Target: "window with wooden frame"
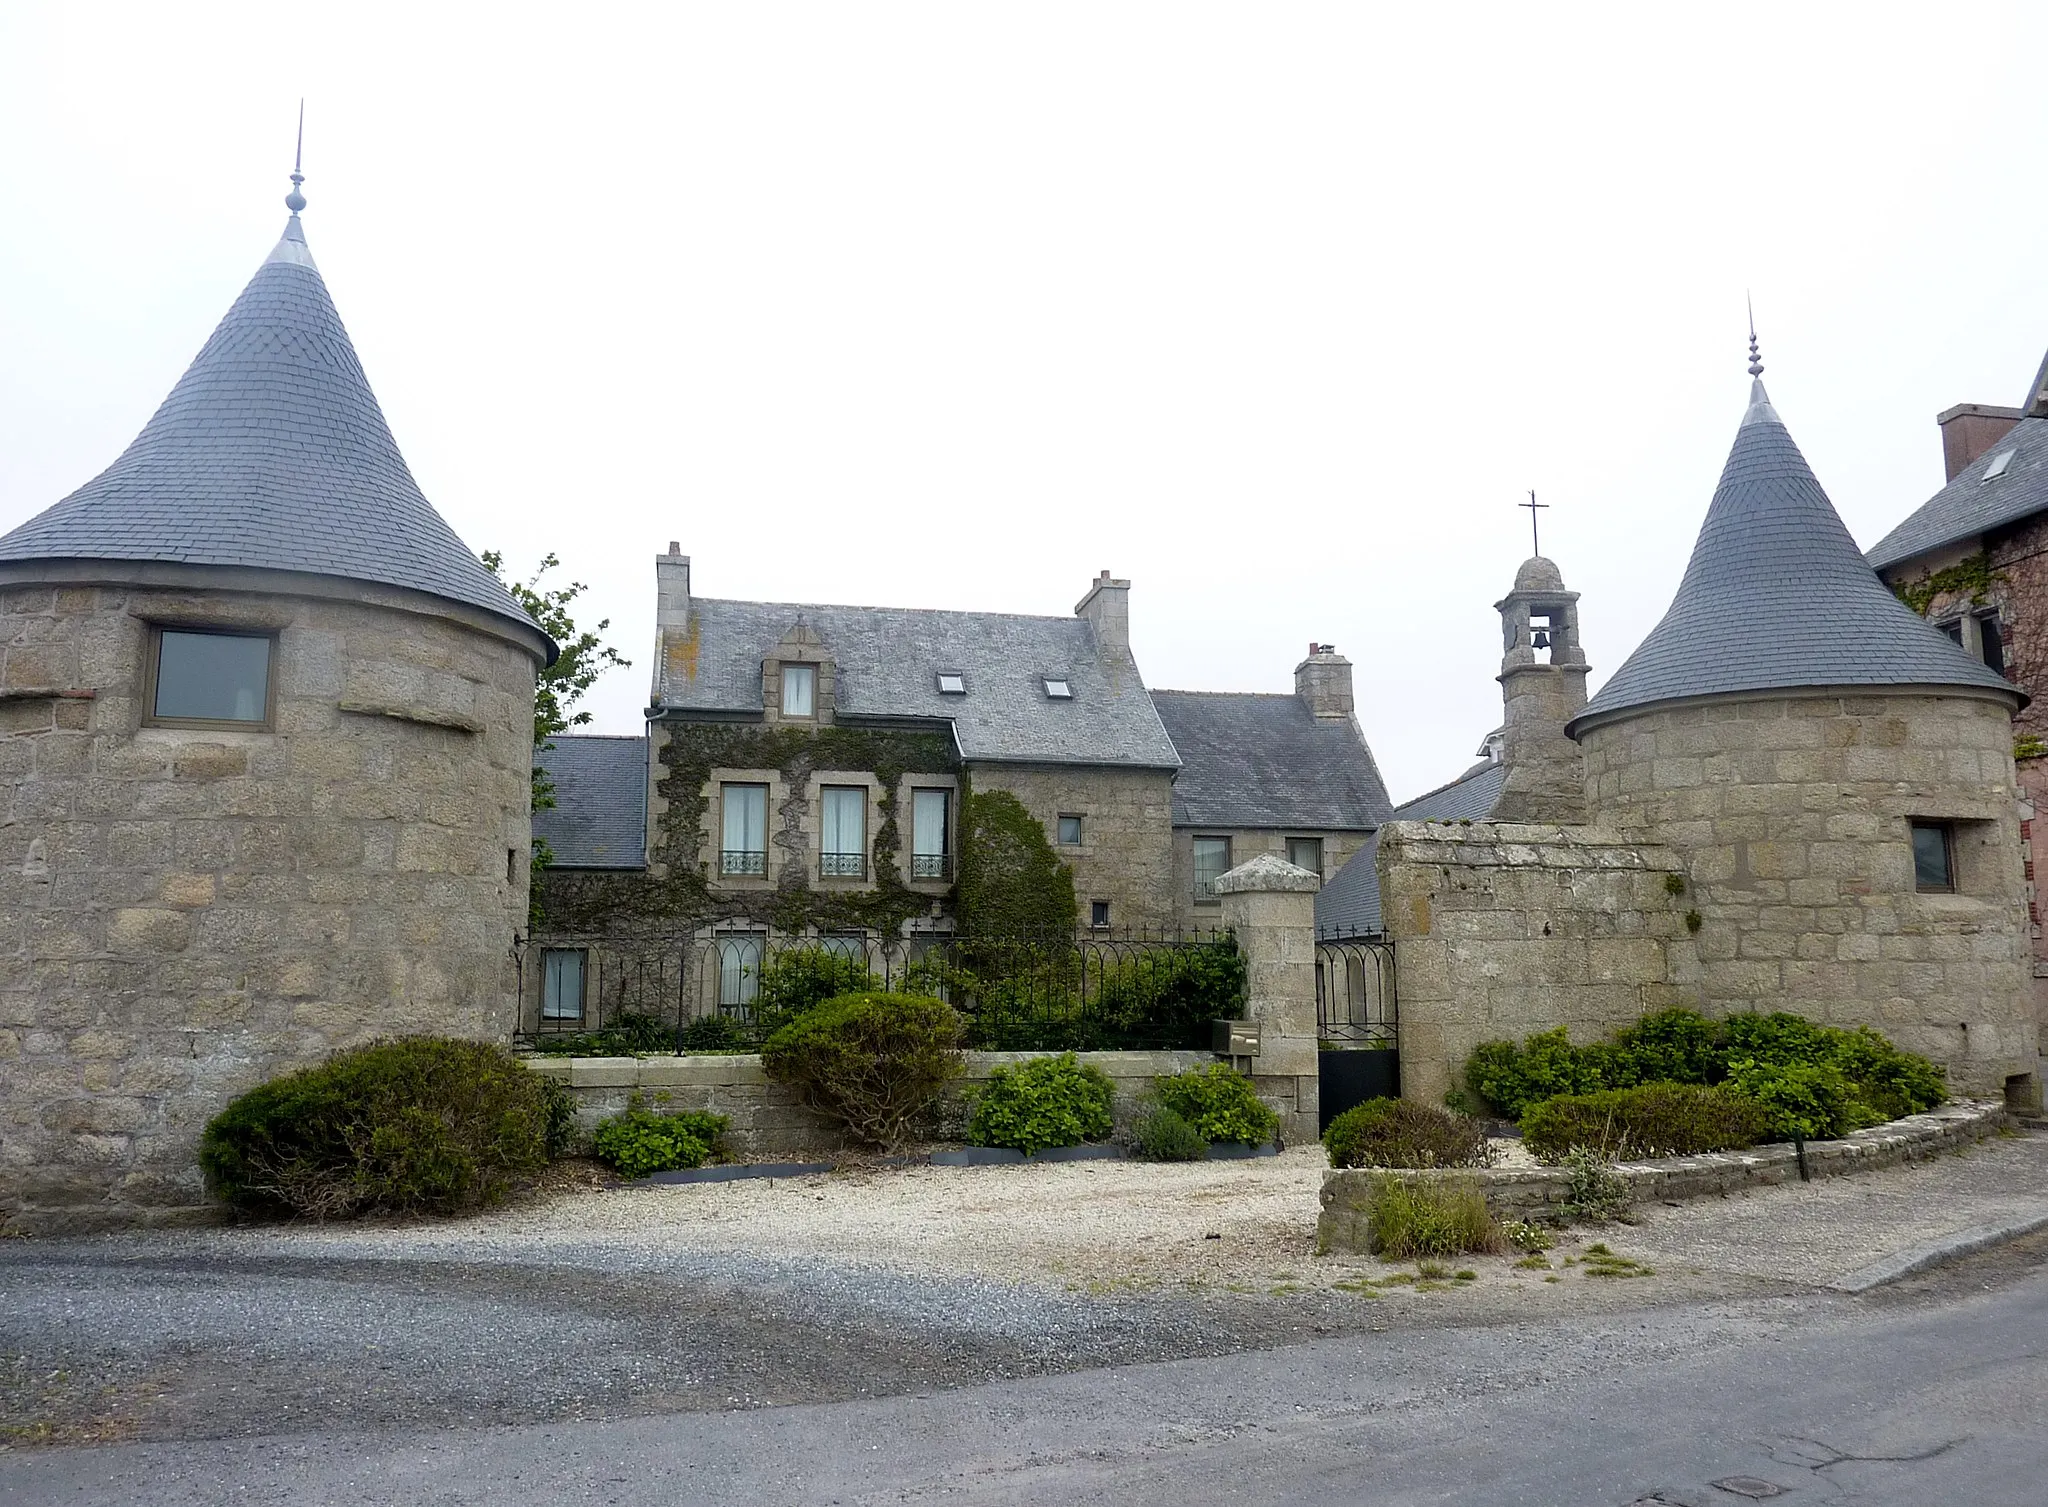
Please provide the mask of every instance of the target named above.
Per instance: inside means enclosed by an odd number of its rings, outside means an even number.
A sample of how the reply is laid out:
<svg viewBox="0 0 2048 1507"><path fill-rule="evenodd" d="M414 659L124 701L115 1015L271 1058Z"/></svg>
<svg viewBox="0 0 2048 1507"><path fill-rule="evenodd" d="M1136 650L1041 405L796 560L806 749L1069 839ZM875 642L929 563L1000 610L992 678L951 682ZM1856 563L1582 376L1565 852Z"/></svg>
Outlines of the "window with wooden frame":
<svg viewBox="0 0 2048 1507"><path fill-rule="evenodd" d="M583 949L543 949L542 954L542 982L541 1017L544 1022L580 1021L584 1012L585 999L586 953Z"/></svg>
<svg viewBox="0 0 2048 1507"><path fill-rule="evenodd" d="M1910 823L1916 890L1925 893L1953 893L1956 889L1954 834L1951 823L1917 820Z"/></svg>
<svg viewBox="0 0 2048 1507"><path fill-rule="evenodd" d="M266 731L273 723L275 633L154 626L149 629L145 674L144 721L147 725Z"/></svg>

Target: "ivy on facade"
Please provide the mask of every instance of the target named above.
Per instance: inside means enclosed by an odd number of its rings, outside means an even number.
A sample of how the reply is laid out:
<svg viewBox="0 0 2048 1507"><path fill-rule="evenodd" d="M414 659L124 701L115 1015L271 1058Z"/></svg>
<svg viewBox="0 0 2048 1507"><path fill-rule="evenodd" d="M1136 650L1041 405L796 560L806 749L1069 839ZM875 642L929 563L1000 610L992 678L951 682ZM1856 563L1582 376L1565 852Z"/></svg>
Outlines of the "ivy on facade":
<svg viewBox="0 0 2048 1507"><path fill-rule="evenodd" d="M1925 575L1914 581L1893 583L1893 592L1918 615L1927 616L1934 603L1944 597L1966 594L1972 607L1982 606L1994 584L2002 583L2005 578L1990 568L1987 554L1980 552L1941 570Z"/></svg>
<svg viewBox="0 0 2048 1507"><path fill-rule="evenodd" d="M1071 868L1055 855L1042 824L1007 790L979 793L964 788L961 802L958 913L962 933L978 937L1071 934L1078 924L1078 905Z"/></svg>

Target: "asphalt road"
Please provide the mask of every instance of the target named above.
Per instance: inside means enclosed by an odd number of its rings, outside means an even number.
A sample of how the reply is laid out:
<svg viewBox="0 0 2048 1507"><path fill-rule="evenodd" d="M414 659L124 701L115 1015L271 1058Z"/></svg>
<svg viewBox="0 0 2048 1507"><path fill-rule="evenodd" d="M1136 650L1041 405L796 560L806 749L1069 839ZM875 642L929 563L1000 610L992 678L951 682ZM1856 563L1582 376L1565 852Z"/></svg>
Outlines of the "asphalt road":
<svg viewBox="0 0 2048 1507"><path fill-rule="evenodd" d="M1470 1503L1496 1507L1753 1502L2041 1507L2048 1493L2048 1241L2037 1237L1866 1297L1786 1296L1454 1329L1366 1331L1228 1356L1094 1369L875 1399L511 1427L345 1430L80 1448L16 1449L0 1455L0 1503L387 1504L1006 1503Z"/></svg>

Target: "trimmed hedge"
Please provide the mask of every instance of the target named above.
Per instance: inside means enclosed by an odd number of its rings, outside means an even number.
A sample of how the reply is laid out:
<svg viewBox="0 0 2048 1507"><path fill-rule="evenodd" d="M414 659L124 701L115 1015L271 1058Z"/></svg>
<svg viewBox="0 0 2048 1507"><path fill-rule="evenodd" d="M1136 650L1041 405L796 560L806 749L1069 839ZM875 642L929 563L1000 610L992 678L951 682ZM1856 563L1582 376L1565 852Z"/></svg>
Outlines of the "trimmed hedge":
<svg viewBox="0 0 2048 1507"><path fill-rule="evenodd" d="M1081 1064L1072 1052L1016 1066L996 1068L976 1095L967 1138L971 1145L1009 1147L1030 1154L1044 1148L1075 1145L1105 1139L1112 1131L1113 1086L1107 1076L1094 1066Z"/></svg>
<svg viewBox="0 0 2048 1507"><path fill-rule="evenodd" d="M1610 1160L1692 1154L1753 1147L1770 1129L1771 1117L1765 1106L1727 1086L1711 1087L1674 1083L1654 1083L1633 1088L1554 1097L1531 1106L1520 1121L1525 1145L1541 1162L1560 1163L1575 1146L1594 1150Z"/></svg>
<svg viewBox="0 0 2048 1507"><path fill-rule="evenodd" d="M1178 1113L1161 1105L1153 1108L1141 1117L1134 1128L1131 1148L1140 1159L1163 1162L1184 1162L1205 1160L1209 1153L1209 1143Z"/></svg>
<svg viewBox="0 0 2048 1507"><path fill-rule="evenodd" d="M1249 1079L1239 1074L1226 1064L1218 1063L1204 1069L1192 1069L1153 1081L1157 1101L1183 1118L1204 1141L1261 1145L1273 1140L1278 1128L1278 1114L1256 1096Z"/></svg>
<svg viewBox="0 0 2048 1507"><path fill-rule="evenodd" d="M338 1053L322 1064L272 1080L236 1098L207 1123L198 1156L211 1193L240 1210L323 1219L378 1213L461 1215L492 1204L536 1174L568 1145L574 1109L562 1086L526 1067L502 1044L419 1036L380 1041Z"/></svg>
<svg viewBox="0 0 2048 1507"><path fill-rule="evenodd" d="M1335 1116L1322 1137L1332 1167L1467 1168L1489 1166L1493 1157L1482 1126L1469 1116L1402 1099L1378 1097Z"/></svg>
<svg viewBox="0 0 2048 1507"><path fill-rule="evenodd" d="M907 1139L915 1122L928 1111L947 1083L964 1071L962 1018L947 1003L925 996L862 992L830 1000L812 1008L771 1036L762 1049L763 1066L770 1078L795 1088L803 1104L839 1122L856 1142L893 1151Z"/></svg>

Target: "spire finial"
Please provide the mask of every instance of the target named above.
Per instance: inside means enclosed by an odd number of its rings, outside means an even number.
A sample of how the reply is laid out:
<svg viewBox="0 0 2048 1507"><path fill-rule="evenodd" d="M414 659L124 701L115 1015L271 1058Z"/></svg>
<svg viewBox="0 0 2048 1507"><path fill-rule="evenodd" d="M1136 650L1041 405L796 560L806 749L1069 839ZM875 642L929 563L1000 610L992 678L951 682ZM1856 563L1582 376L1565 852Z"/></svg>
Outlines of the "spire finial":
<svg viewBox="0 0 2048 1507"><path fill-rule="evenodd" d="M295 216L307 206L307 200L299 189L304 181L302 170L304 103L303 97L300 102L294 168L290 176L292 187L285 200L287 208Z"/></svg>
<svg viewBox="0 0 2048 1507"><path fill-rule="evenodd" d="M1759 378L1764 370L1760 357L1753 310L1753 299L1746 293L1746 303L1748 307L1750 328L1749 335L1749 348L1750 362L1747 373L1754 378Z"/></svg>
<svg viewBox="0 0 2048 1507"><path fill-rule="evenodd" d="M1538 509L1548 509L1549 504L1542 504L1537 501L1536 493L1532 488L1528 494L1530 501L1516 506L1527 508L1531 514L1532 542L1532 558L1540 558L1541 554L1538 527Z"/></svg>

